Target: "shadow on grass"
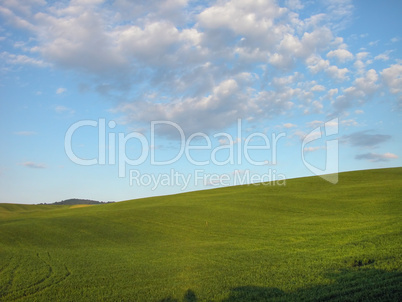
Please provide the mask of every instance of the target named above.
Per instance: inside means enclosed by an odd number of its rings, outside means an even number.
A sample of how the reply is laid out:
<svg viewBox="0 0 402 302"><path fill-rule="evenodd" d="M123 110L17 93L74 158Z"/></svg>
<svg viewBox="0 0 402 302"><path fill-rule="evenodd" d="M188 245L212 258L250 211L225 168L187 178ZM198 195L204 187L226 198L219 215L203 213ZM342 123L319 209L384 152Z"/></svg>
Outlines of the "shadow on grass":
<svg viewBox="0 0 402 302"><path fill-rule="evenodd" d="M182 301L185 302L197 302L198 300L196 296L195 292L190 289L188 290L187 290L184 296ZM163 299L159 302L179 302L179 300L169 297L167 298Z"/></svg>
<svg viewBox="0 0 402 302"><path fill-rule="evenodd" d="M365 268L360 269L344 270L339 273L330 274L328 277L333 279L333 283L326 285L320 285L291 292L285 292L277 288L250 286L245 286L237 287L232 289L228 298L221 301L222 302L270 301L402 301L402 272L389 272L380 270ZM193 291L189 289L185 294L182 300L184 302L190 302L199 301ZM168 298L161 301L168 302L178 302L179 300Z"/></svg>

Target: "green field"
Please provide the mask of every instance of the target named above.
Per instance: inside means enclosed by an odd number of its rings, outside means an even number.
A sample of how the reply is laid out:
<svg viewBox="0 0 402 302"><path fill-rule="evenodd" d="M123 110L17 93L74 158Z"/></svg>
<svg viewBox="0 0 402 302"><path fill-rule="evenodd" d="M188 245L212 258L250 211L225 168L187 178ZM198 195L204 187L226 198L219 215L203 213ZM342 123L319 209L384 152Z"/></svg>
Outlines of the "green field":
<svg viewBox="0 0 402 302"><path fill-rule="evenodd" d="M285 186L255 185L231 187L174 195L83 207L71 206L0 204L0 301L271 301L402 301L402 168L340 173L338 185L329 184L317 176L288 180Z"/></svg>

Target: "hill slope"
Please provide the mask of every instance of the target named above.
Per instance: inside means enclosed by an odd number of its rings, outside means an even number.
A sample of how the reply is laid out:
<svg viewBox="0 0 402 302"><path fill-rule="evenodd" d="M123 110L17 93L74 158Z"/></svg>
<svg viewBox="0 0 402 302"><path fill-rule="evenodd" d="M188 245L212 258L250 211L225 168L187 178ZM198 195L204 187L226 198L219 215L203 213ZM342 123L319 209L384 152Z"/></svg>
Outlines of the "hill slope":
<svg viewBox="0 0 402 302"><path fill-rule="evenodd" d="M315 299L341 301L346 299L363 300L396 301L401 298L402 267L401 230L402 168L341 173L338 185L329 184L317 177L288 180L285 187L262 185L241 186L77 208L68 206L0 204L0 300L39 301L286 301L299 301Z"/></svg>
<svg viewBox="0 0 402 302"><path fill-rule="evenodd" d="M105 202L93 200L86 199L82 199L72 198L74 199L70 199L59 201L60 202L49 203L52 205L92 205L96 204L113 203L111 202Z"/></svg>

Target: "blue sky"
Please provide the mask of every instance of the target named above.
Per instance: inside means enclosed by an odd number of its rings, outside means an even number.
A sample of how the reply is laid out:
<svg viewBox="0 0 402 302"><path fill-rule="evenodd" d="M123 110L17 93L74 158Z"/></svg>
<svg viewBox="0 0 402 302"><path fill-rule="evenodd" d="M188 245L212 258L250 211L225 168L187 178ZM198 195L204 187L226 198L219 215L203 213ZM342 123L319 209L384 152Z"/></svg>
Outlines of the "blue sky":
<svg viewBox="0 0 402 302"><path fill-rule="evenodd" d="M165 1L91 0L52 1L38 0L1 0L0 5L0 127L2 141L0 150L0 203L48 203L70 198L81 198L114 201L269 180L283 186L282 179L343 171L402 166L401 112L402 108L401 1L350 1L346 0L312 1L204 1L170 0Z"/></svg>

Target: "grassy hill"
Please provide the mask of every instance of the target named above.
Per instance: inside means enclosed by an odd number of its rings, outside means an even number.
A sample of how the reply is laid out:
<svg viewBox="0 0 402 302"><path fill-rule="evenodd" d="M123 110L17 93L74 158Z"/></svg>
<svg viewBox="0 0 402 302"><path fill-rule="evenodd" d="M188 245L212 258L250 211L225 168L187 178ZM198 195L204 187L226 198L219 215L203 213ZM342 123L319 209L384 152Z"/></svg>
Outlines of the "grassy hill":
<svg viewBox="0 0 402 302"><path fill-rule="evenodd" d="M233 187L99 205L72 206L0 204L0 301L268 301L309 301L313 300L350 301L397 301L402 299L402 218L402 168L341 173L338 185L332 185L317 177L288 180L285 186L254 185Z"/></svg>
<svg viewBox="0 0 402 302"><path fill-rule="evenodd" d="M52 205L90 205L99 204L110 203L114 203L112 202L105 202L93 200L86 199L82 199L72 198L74 199L70 199L59 201L60 202L49 203ZM41 206L43 204L42 202Z"/></svg>

